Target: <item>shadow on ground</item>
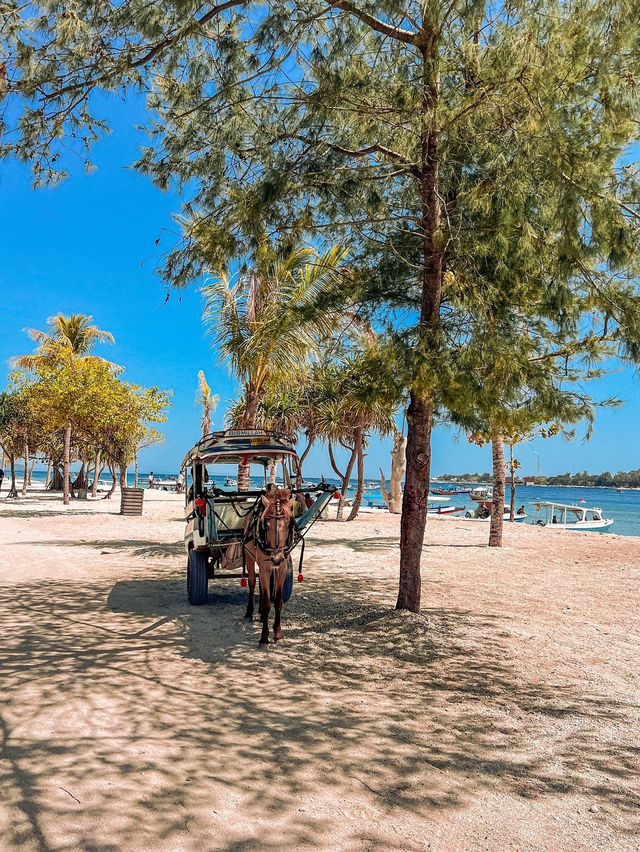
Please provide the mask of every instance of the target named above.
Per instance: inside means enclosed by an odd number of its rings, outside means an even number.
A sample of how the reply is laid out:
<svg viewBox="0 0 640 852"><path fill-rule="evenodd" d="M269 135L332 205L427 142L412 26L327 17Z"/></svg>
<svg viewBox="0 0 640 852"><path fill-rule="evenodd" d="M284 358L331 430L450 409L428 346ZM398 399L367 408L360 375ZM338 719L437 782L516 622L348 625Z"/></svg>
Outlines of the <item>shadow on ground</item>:
<svg viewBox="0 0 640 852"><path fill-rule="evenodd" d="M488 612L427 609L419 616L391 610L394 582L369 585L338 572L296 587L284 615L285 642L257 649L259 625L242 620L247 593L231 583L215 583L205 607L187 605L183 575L173 572L152 579L105 582L34 582L22 587L0 586L0 612L6 639L0 651L0 682L5 699L0 782L10 814L8 848L115 850L130 848L259 850L333 848L326 838L337 837L335 848L423 849L392 834L393 824L427 826L444 809L458 809L488 790L526 800L575 795L598 801L602 810L635 832L640 804L636 786L638 749L623 744L615 733L631 723L637 708L601 695L586 693L580 684L526 679L504 644L505 619ZM110 827L97 837L98 826Z"/></svg>

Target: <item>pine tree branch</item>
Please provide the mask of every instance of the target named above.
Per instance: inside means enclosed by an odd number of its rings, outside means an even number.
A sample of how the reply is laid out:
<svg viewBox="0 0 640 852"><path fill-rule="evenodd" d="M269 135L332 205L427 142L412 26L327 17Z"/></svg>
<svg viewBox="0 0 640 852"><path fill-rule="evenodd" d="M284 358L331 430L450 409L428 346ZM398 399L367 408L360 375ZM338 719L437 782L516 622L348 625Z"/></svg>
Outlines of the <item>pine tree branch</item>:
<svg viewBox="0 0 640 852"><path fill-rule="evenodd" d="M421 180L421 170L418 164L413 162L400 153L378 143L375 143L362 149L349 149L323 139L313 140L300 134L294 133L280 135L273 140L271 144L275 144L288 139L294 139L302 142L311 147L318 147L324 145L330 150L337 152L349 157L358 158L369 156L372 154L379 153L391 160L402 164L406 170L417 178ZM245 153L251 153L250 149Z"/></svg>
<svg viewBox="0 0 640 852"><path fill-rule="evenodd" d="M398 41L418 47L422 47L424 43L424 37L419 33L404 29L400 27L389 24L358 8L351 0L334 0L328 4L329 7L338 8L356 17L374 30Z"/></svg>
<svg viewBox="0 0 640 852"><path fill-rule="evenodd" d="M161 53L167 48L172 46L178 41L206 24L215 17L225 11L236 6L244 4L247 0L224 0L226 1L213 7L201 17L194 19L187 27L181 27L175 34L166 36L148 49L146 54L137 60L126 63L126 69L131 70L138 68L148 63ZM84 88L92 89L109 79L111 70L93 79L71 84L55 91L43 94L43 100L47 101Z"/></svg>

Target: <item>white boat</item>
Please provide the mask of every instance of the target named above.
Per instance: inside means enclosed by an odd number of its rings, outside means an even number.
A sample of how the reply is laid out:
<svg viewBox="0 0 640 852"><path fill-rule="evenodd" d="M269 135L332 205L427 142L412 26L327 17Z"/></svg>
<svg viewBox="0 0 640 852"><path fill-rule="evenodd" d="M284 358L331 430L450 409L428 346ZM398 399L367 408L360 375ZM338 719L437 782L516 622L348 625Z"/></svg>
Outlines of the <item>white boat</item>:
<svg viewBox="0 0 640 852"><path fill-rule="evenodd" d="M436 506L430 506L429 504L427 510L428 514L434 514L443 515L460 513L465 511L465 507L447 506L438 505Z"/></svg>
<svg viewBox="0 0 640 852"><path fill-rule="evenodd" d="M493 487L490 485L481 485L475 487L470 493L470 498L477 502L491 501L493 498Z"/></svg>
<svg viewBox="0 0 640 852"><path fill-rule="evenodd" d="M237 486L237 479L227 476L225 479L224 483L225 487L230 487Z"/></svg>
<svg viewBox="0 0 640 852"><path fill-rule="evenodd" d="M153 488L157 490L175 490L177 487L177 479L154 479L153 484Z"/></svg>
<svg viewBox="0 0 640 852"><path fill-rule="evenodd" d="M598 507L585 507L573 504L563 504L550 501L539 501L531 503L541 515L534 523L539 526L543 526L556 530L562 529L566 530L599 531L608 530L613 524L613 519L603 517L602 509Z"/></svg>
<svg viewBox="0 0 640 852"><path fill-rule="evenodd" d="M491 517L491 502L483 501L474 511L468 510L465 517L470 519L487 520ZM528 516L526 513L518 511L514 515L514 522L524 522ZM510 522L511 516L510 506L505 504L504 507L503 520L506 522Z"/></svg>
<svg viewBox="0 0 640 852"><path fill-rule="evenodd" d="M430 491L428 494L428 502L435 503L445 502L449 502L451 498L450 496L439 495L437 494L432 494Z"/></svg>

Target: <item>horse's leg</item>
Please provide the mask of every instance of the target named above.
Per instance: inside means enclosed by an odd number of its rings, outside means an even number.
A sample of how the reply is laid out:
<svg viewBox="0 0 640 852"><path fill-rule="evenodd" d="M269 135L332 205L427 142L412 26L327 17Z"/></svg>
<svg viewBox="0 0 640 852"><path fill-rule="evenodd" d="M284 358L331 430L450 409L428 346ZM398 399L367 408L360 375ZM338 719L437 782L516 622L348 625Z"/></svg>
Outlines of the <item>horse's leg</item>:
<svg viewBox="0 0 640 852"><path fill-rule="evenodd" d="M277 569L276 585L274 605L275 612L274 629L274 642L283 638L281 627L281 614L283 606L283 587L286 576L288 560L285 560Z"/></svg>
<svg viewBox="0 0 640 852"><path fill-rule="evenodd" d="M255 566L255 559L247 547L246 552L246 561L248 581L248 600L245 618L252 619L254 611L254 596L256 579Z"/></svg>
<svg viewBox="0 0 640 852"><path fill-rule="evenodd" d="M271 605L270 594L270 582L272 567L270 560L263 561L258 557L260 583L260 612L262 623L262 632L259 644L268 644L269 626L268 622Z"/></svg>

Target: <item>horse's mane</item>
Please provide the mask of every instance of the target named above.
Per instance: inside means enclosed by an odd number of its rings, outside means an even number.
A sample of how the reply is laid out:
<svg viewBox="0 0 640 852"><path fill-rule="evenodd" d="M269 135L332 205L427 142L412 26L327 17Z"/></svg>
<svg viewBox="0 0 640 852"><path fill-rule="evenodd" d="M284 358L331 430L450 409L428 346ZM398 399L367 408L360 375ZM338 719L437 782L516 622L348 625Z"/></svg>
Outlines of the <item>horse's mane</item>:
<svg viewBox="0 0 640 852"><path fill-rule="evenodd" d="M263 503L264 509L262 513L262 518L271 513L275 508L277 503L280 503L289 508L288 504L291 499L291 490L288 488L273 488L268 490L263 497Z"/></svg>
<svg viewBox="0 0 640 852"><path fill-rule="evenodd" d="M277 501L284 502L288 501L291 497L291 490L288 488L272 488L265 493L265 499L271 503Z"/></svg>

